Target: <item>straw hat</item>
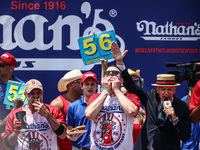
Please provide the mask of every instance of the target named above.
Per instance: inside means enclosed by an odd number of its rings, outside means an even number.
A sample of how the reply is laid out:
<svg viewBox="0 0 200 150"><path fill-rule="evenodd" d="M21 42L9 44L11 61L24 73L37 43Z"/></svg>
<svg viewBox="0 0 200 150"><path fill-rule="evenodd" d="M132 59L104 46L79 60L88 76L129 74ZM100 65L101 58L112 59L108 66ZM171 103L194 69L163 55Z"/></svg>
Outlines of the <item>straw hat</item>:
<svg viewBox="0 0 200 150"><path fill-rule="evenodd" d="M132 69L128 69L128 73L132 76L133 75L135 75L140 78L140 70L138 68L136 71Z"/></svg>
<svg viewBox="0 0 200 150"><path fill-rule="evenodd" d="M73 69L75 70L70 71L67 73L59 80L58 85L58 91L62 92L67 90L67 85L72 82L76 80L81 79L82 75L81 71L77 69Z"/></svg>
<svg viewBox="0 0 200 150"><path fill-rule="evenodd" d="M175 75L173 74L158 74L157 77L157 83L155 84L150 84L153 86L180 86L180 84L175 82Z"/></svg>

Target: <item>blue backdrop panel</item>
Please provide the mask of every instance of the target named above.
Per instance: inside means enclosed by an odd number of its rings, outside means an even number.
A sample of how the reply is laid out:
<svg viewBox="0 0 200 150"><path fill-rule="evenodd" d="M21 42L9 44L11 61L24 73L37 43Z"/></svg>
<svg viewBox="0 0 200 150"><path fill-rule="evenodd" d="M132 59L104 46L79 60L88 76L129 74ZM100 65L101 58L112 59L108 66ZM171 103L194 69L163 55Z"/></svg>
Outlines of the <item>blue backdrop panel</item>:
<svg viewBox="0 0 200 150"><path fill-rule="evenodd" d="M200 3L198 0L194 1L185 0L169 1L160 0L148 1L142 0L138 1L134 0L130 0L125 2L120 0L83 1L41 0L22 0L18 1L12 0L1 0L0 5L0 53L9 52L17 58L17 66L14 73L21 79L26 81L32 78L36 78L42 82L44 86L44 102L49 103L60 94L57 89L57 84L60 78L68 71L74 69L79 69L83 72L90 71L96 72L100 81L101 63L84 66L81 56L77 40L82 36L112 29L115 31L117 41L122 51L126 49L130 50L124 60L127 68L137 69L141 69L141 75L145 80L144 88L148 90L152 89L151 84L156 82L156 75L160 73L166 73L170 70L177 70L177 68L169 68L165 67L165 62L179 62L186 63L190 60L195 59L200 59L200 11L199 13ZM187 83L183 81L182 86L178 87L176 96L180 98L188 93ZM115 64L114 60L109 60L109 64Z"/></svg>

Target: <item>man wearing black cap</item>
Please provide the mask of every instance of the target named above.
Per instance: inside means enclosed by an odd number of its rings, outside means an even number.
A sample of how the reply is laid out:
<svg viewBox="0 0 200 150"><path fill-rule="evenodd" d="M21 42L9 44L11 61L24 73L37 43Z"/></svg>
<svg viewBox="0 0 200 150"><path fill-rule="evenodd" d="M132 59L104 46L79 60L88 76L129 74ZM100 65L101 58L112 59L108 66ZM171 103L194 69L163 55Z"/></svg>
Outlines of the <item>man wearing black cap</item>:
<svg viewBox="0 0 200 150"><path fill-rule="evenodd" d="M123 70L122 74L124 78L124 85L128 92L136 94L139 98L146 109L146 120L138 137L135 146L135 150L148 150L146 149L153 150L176 150L180 149L180 140L185 141L189 140L191 129L191 123L187 106L184 102L175 97L176 87L180 85L175 82L175 75L169 74L161 74L157 75L157 83L151 85L157 88L150 91L151 92L146 91L140 87L135 84L125 68L123 61L124 56L126 55L127 51L122 53L119 48L116 42L112 42L111 50L114 58L118 66Z"/></svg>

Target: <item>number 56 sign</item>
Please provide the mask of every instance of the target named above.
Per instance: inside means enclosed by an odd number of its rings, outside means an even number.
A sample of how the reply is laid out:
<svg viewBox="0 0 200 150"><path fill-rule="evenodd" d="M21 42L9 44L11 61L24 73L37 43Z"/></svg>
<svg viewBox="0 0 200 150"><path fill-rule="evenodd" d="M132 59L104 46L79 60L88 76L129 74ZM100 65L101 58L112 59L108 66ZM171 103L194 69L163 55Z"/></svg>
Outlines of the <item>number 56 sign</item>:
<svg viewBox="0 0 200 150"><path fill-rule="evenodd" d="M79 38L78 40L80 51L82 58L83 61L85 65L87 65L95 63L100 62L100 59L104 59L106 60L111 59L113 58L111 50L111 42L114 41L116 42L116 38L115 35L114 30L108 30L110 31L106 31L92 35L87 36Z"/></svg>
<svg viewBox="0 0 200 150"><path fill-rule="evenodd" d="M22 99L24 103L23 104L27 103L28 102L24 94L24 84L14 81L9 80L7 84L7 87L4 100L4 104L8 105L7 106L8 109L10 105L11 106L14 106L14 102L13 100L17 98L21 98Z"/></svg>

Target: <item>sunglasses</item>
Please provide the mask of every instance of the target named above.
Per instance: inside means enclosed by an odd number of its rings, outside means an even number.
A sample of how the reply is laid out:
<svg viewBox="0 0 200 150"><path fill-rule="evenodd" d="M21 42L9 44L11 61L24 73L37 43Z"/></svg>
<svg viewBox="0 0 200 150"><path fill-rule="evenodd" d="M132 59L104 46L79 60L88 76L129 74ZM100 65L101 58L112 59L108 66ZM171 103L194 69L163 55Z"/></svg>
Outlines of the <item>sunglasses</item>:
<svg viewBox="0 0 200 150"><path fill-rule="evenodd" d="M7 65L7 66L11 66L11 64L4 63L0 63L0 67L3 68Z"/></svg>
<svg viewBox="0 0 200 150"><path fill-rule="evenodd" d="M138 83L139 79L140 78L136 78L132 80L136 83Z"/></svg>
<svg viewBox="0 0 200 150"><path fill-rule="evenodd" d="M80 80L76 80L70 83L80 83L81 80L79 79Z"/></svg>
<svg viewBox="0 0 200 150"><path fill-rule="evenodd" d="M111 74L115 76L121 73L118 71L105 71L104 74L106 75L110 75L108 74L113 73Z"/></svg>

